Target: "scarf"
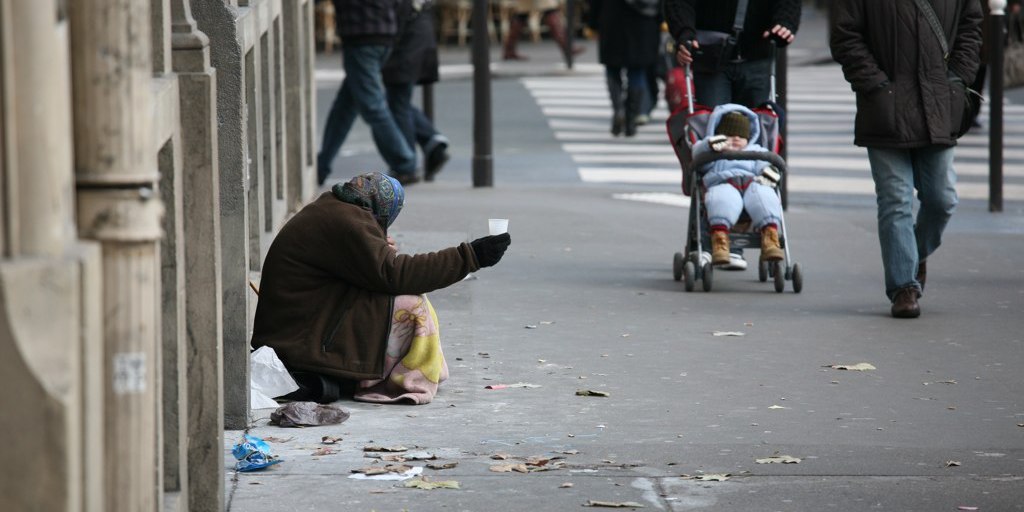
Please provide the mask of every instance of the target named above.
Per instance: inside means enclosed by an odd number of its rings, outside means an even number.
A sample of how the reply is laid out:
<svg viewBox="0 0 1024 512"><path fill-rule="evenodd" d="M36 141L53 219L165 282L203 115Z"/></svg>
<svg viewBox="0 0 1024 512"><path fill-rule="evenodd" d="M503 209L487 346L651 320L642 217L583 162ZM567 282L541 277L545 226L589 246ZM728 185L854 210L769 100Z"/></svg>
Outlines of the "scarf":
<svg viewBox="0 0 1024 512"><path fill-rule="evenodd" d="M344 202L368 209L385 232L398 216L404 204L404 189L398 181L380 172L373 172L357 176L346 183L338 183L332 187L332 192L335 197Z"/></svg>

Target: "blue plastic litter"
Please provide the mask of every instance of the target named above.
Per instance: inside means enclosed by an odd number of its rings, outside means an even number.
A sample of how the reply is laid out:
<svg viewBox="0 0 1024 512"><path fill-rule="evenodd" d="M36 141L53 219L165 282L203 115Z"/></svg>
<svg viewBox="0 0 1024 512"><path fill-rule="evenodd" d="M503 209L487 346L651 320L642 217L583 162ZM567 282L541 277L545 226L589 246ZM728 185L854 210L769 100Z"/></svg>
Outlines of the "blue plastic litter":
<svg viewBox="0 0 1024 512"><path fill-rule="evenodd" d="M247 472L262 469L284 461L271 453L270 446L261 438L245 434L243 441L235 445L232 450L232 453L237 460L235 470L241 472Z"/></svg>

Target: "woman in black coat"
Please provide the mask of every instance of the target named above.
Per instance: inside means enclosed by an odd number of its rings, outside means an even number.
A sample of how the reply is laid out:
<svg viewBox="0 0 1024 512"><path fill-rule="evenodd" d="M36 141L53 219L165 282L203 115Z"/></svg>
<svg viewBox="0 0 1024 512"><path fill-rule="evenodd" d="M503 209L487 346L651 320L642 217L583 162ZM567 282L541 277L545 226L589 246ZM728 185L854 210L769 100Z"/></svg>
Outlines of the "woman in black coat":
<svg viewBox="0 0 1024 512"><path fill-rule="evenodd" d="M616 137L624 132L627 138L636 134L636 117L641 114L645 97L648 93L646 70L655 64L658 57L661 19L659 0L590 0L589 27L599 33L599 62L605 66L607 85L613 109L611 132ZM624 72L626 77L625 88L622 80Z"/></svg>

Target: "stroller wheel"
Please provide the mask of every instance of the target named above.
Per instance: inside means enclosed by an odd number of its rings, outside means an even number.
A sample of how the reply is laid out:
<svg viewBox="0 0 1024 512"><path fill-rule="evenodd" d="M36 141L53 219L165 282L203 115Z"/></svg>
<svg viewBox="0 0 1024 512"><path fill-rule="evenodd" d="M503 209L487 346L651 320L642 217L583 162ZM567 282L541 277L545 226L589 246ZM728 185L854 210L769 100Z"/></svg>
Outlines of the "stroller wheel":
<svg viewBox="0 0 1024 512"><path fill-rule="evenodd" d="M791 270L793 291L796 293L800 293L802 289L802 274L799 263L794 263Z"/></svg>
<svg viewBox="0 0 1024 512"><path fill-rule="evenodd" d="M685 289L688 293L694 290L696 278L696 270L695 266L692 261L686 261L683 267L683 273Z"/></svg>
<svg viewBox="0 0 1024 512"><path fill-rule="evenodd" d="M774 262L773 264L774 283L775 291L779 293L783 292L785 287L785 270L783 261L779 260Z"/></svg>
<svg viewBox="0 0 1024 512"><path fill-rule="evenodd" d="M703 291L708 292L712 289L713 275L713 267L711 263L708 263L703 266L702 273L702 285Z"/></svg>
<svg viewBox="0 0 1024 512"><path fill-rule="evenodd" d="M758 277L760 282L766 282L768 277L769 271L768 262L764 261L759 261L759 270Z"/></svg>
<svg viewBox="0 0 1024 512"><path fill-rule="evenodd" d="M673 259L673 276L675 281L680 281L683 275L683 255L679 252L675 252Z"/></svg>

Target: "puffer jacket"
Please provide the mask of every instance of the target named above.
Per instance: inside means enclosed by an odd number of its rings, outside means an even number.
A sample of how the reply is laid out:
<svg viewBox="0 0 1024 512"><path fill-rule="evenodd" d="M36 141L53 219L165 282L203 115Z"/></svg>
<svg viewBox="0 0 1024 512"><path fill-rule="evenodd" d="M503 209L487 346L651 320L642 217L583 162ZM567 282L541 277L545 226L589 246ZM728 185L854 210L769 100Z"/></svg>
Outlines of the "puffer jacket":
<svg viewBox="0 0 1024 512"><path fill-rule="evenodd" d="M884 148L914 148L934 145L951 146L956 143L950 116L952 76L970 85L977 74L980 59L982 10L978 1L952 0L929 0L947 35L957 31L947 61L943 55L939 41L924 15L913 0L833 0L832 9L830 46L833 58L839 63L857 98L857 113L855 123L855 145ZM962 10L958 19L955 13L959 4Z"/></svg>
<svg viewBox="0 0 1024 512"><path fill-rule="evenodd" d="M368 209L340 201L329 191L293 215L276 236L264 261L252 338L252 347L271 346L290 370L308 371L344 379L381 379L395 296L422 294L454 284L479 267L470 244L466 243L433 253L412 255L396 254L387 244L386 234Z"/></svg>
<svg viewBox="0 0 1024 512"><path fill-rule="evenodd" d="M714 160L701 168L703 174L702 181L705 188L724 183L732 179L747 180L761 174L762 170L770 164L761 160ZM761 129L757 115L747 108L736 104L725 104L715 108L709 118L706 133L713 134L722 116L730 112L737 111L743 113L751 122L751 129L749 141L759 140ZM708 141L710 135L694 144L692 152L694 158L703 153L712 151ZM754 142L750 142L742 151L749 152L769 152L766 148Z"/></svg>

